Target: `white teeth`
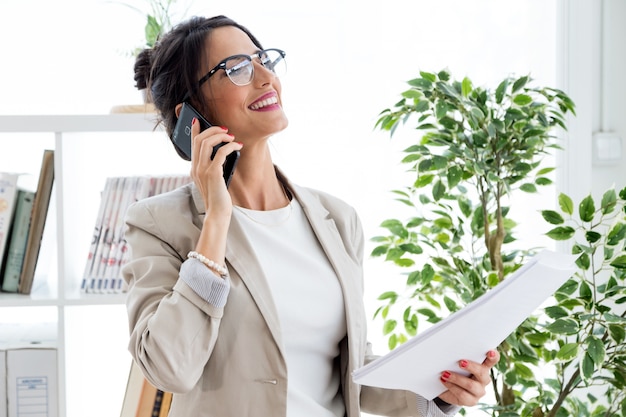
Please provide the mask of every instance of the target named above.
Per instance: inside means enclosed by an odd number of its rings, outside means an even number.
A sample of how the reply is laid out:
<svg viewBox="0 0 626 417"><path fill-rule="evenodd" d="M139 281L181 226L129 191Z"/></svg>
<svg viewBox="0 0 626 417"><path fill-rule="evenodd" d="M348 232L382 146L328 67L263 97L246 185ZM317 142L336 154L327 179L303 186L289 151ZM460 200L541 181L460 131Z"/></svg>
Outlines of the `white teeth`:
<svg viewBox="0 0 626 417"><path fill-rule="evenodd" d="M257 110L266 106L276 104L278 101L276 96L274 96L269 98L255 103L249 107L253 110Z"/></svg>

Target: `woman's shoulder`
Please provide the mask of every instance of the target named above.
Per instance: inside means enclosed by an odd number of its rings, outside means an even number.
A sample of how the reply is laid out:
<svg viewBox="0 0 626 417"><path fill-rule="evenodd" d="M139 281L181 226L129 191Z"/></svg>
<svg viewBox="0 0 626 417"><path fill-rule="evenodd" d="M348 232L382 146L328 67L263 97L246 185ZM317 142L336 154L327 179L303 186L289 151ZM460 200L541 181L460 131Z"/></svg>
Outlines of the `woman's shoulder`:
<svg viewBox="0 0 626 417"><path fill-rule="evenodd" d="M171 190L141 199L131 204L127 211L127 216L140 215L144 215L147 211L151 217L158 218L166 217L169 218L183 216L187 215L196 211L193 194L194 194L192 184L187 184Z"/></svg>
<svg viewBox="0 0 626 417"><path fill-rule="evenodd" d="M315 188L294 185L293 187L297 197L301 204L309 206L318 204L330 213L333 218L348 216L348 217L357 216L355 208L343 199L331 193Z"/></svg>

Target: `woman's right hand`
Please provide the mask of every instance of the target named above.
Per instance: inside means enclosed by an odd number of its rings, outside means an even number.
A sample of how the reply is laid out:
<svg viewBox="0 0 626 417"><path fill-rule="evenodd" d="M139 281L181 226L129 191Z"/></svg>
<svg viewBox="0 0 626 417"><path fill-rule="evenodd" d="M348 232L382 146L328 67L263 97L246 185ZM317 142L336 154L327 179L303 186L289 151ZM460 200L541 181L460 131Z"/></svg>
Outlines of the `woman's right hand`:
<svg viewBox="0 0 626 417"><path fill-rule="evenodd" d="M213 214L230 215L232 211L232 201L223 177L223 167L227 155L234 151L242 149L242 144L234 141L234 136L228 133L226 128L215 126L210 127L200 133L200 123L194 118L191 128L192 145L191 176L203 197L206 210L210 210ZM221 142L228 142L217 151L213 160L211 158L213 147Z"/></svg>

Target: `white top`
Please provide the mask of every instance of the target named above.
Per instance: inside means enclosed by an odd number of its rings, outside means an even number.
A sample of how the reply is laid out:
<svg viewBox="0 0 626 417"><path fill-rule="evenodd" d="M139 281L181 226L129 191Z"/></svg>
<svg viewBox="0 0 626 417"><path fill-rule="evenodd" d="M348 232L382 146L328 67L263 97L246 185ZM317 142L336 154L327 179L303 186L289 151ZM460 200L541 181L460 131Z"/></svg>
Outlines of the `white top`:
<svg viewBox="0 0 626 417"><path fill-rule="evenodd" d="M339 388L340 380L338 367L334 367L334 360L339 354L339 343L346 334L346 320L341 286L299 203L294 199L287 207L276 210L256 211L235 206L233 213L245 225L245 229L268 280L279 317L288 372L288 392L287 415L293 417L341 417L345 415L345 408Z"/></svg>

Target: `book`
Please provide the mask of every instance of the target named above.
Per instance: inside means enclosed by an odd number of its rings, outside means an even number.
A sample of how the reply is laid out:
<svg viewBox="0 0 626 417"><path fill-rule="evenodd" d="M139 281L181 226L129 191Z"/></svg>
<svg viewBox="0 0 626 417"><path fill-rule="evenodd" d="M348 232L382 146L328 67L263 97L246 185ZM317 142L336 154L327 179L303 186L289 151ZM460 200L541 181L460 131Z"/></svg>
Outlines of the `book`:
<svg viewBox="0 0 626 417"><path fill-rule="evenodd" d="M543 250L532 258L518 270L492 289L460 310L445 318L385 355L354 371L353 376L354 381L359 384L384 388L409 390L431 400L447 389L438 381L442 371L449 370L462 373L458 366L458 360L467 359L482 363L489 349L494 349L564 283L573 275L576 269L575 262L578 255L572 255Z"/></svg>
<svg viewBox="0 0 626 417"><path fill-rule="evenodd" d="M120 417L135 417L136 415L142 392L145 379L141 371L134 361L132 361L130 369L121 411Z"/></svg>
<svg viewBox="0 0 626 417"><path fill-rule="evenodd" d="M2 291L8 292L17 293L19 288L19 282L24 259L25 250L30 226L35 192L24 189L19 189L17 201L12 227L11 235L9 244L7 248L4 269L2 272L3 279L2 284Z"/></svg>
<svg viewBox="0 0 626 417"><path fill-rule="evenodd" d="M174 393L168 392L163 392L163 397L161 406L158 417L166 417L168 416L172 400L173 394Z"/></svg>
<svg viewBox="0 0 626 417"><path fill-rule="evenodd" d="M127 243L124 237L125 226L124 219L129 206L139 200L172 190L191 181L191 177L187 175L178 176L148 176L110 177L106 179L104 190L101 195L101 201L90 245L81 285L81 291L88 293L121 293L127 290L121 275L121 268L128 260L129 253Z"/></svg>
<svg viewBox="0 0 626 417"><path fill-rule="evenodd" d="M148 382L135 362L132 361L121 411L120 417L167 417L172 399L172 393L163 391L156 388Z"/></svg>
<svg viewBox="0 0 626 417"><path fill-rule="evenodd" d="M9 236L13 220L14 213L17 201L17 196L18 192L17 185L19 174L13 173L8 173L0 172L0 271L2 271L7 247L9 242Z"/></svg>
<svg viewBox="0 0 626 417"><path fill-rule="evenodd" d="M109 177L105 181L104 187L101 193L101 202L97 216L92 236L86 264L83 275L83 280L81 286L81 290L84 292L90 292L95 291L95 280L90 279L98 268L93 265L96 265L96 256L99 256L98 248L101 237L103 226L108 211L110 212L109 204L111 200L110 195L112 194L117 182L117 178L113 177Z"/></svg>
<svg viewBox="0 0 626 417"><path fill-rule="evenodd" d="M126 385L126 392L124 395L124 401L122 405L122 411L119 417L151 417L155 407L155 402L158 402L159 408L163 397L157 395L158 391L143 375L138 365L132 360L128 377L128 382Z"/></svg>
<svg viewBox="0 0 626 417"><path fill-rule="evenodd" d="M43 156L33 203L32 215L31 222L26 245L18 292L22 294L30 294L32 287L36 266L39 256L44 229L48 213L54 180L54 150L45 150Z"/></svg>

